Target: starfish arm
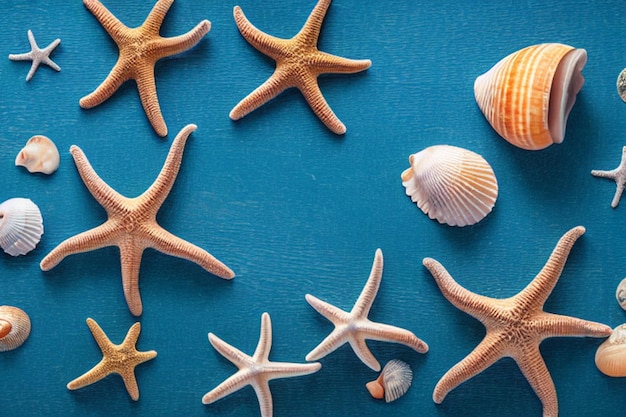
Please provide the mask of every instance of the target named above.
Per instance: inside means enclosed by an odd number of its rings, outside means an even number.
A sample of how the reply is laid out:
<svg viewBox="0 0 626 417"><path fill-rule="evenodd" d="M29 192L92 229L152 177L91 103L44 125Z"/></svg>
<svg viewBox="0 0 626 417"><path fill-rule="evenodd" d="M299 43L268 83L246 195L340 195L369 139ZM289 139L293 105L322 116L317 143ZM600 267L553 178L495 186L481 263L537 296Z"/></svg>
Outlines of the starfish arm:
<svg viewBox="0 0 626 417"><path fill-rule="evenodd" d="M118 59L118 61L103 82L91 93L79 100L80 107L84 109L89 109L99 105L111 97L123 83L129 79L127 70L123 68L121 63Z"/></svg>
<svg viewBox="0 0 626 417"><path fill-rule="evenodd" d="M241 369L249 366L252 362L252 358L233 346L224 341L217 336L212 333L209 333L208 336L210 344L224 357L236 366Z"/></svg>
<svg viewBox="0 0 626 417"><path fill-rule="evenodd" d="M156 4L153 7L146 19L142 25L143 28L147 28L149 32L154 35L158 35L163 21L169 10L174 1L175 0L158 0Z"/></svg>
<svg viewBox="0 0 626 417"><path fill-rule="evenodd" d="M573 228L564 234L560 239L545 265L539 273L515 298L521 301L522 305L532 306L537 308L541 308L552 291L558 280L565 265L565 263L574 244L578 238L584 234L585 230L584 226L579 226Z"/></svg>
<svg viewBox="0 0 626 417"><path fill-rule="evenodd" d="M312 75L307 75L305 74L299 82L297 86L302 93L308 104L319 119L334 133L340 135L346 133L346 127L334 113L328 104L319 88L316 77Z"/></svg>
<svg viewBox="0 0 626 417"><path fill-rule="evenodd" d="M524 359L514 358L523 374L539 398L543 406L543 417L558 417L558 402L555 387L553 381L539 350L538 346L534 346L524 351Z"/></svg>
<svg viewBox="0 0 626 417"><path fill-rule="evenodd" d="M346 322L350 321L350 315L344 311L326 302L321 300L314 296L306 293L305 297L306 301L320 314L330 321L334 323L339 323Z"/></svg>
<svg viewBox="0 0 626 417"><path fill-rule="evenodd" d="M294 377L308 375L317 372L321 368L321 364L317 362L313 363L303 364L283 362L269 362L264 368L267 374L266 377L268 381L274 379Z"/></svg>
<svg viewBox="0 0 626 417"><path fill-rule="evenodd" d="M67 388L70 390L76 390L92 384L99 381L109 375L105 361L104 357L100 362L91 369L82 375L67 384Z"/></svg>
<svg viewBox="0 0 626 417"><path fill-rule="evenodd" d="M318 360L328 355L336 350L348 341L348 337L345 331L340 331L335 329L325 338L312 350L306 355L305 360L309 362Z"/></svg>
<svg viewBox="0 0 626 417"><path fill-rule="evenodd" d="M210 30L212 24L207 20L203 20L196 25L193 29L186 33L178 36L166 38L161 38L158 45L159 53L158 57L160 58L174 55L188 50L197 45Z"/></svg>
<svg viewBox="0 0 626 417"><path fill-rule="evenodd" d="M121 372L119 374L122 378L126 389L128 393L132 400L137 401L139 398L139 390L134 371L134 367L133 369L129 369Z"/></svg>
<svg viewBox="0 0 626 417"><path fill-rule="evenodd" d="M151 238L150 246L160 252L173 256L185 259L197 264L207 271L221 278L229 280L234 278L235 274L231 269L216 258L203 249L172 234L161 227L149 231Z"/></svg>
<svg viewBox="0 0 626 417"><path fill-rule="evenodd" d="M543 335L543 338L554 337L585 337L606 337L610 335L612 330L609 326L599 323L573 317L548 313L544 312L538 322L538 328L543 329L547 329Z"/></svg>
<svg viewBox="0 0 626 417"><path fill-rule="evenodd" d="M270 352L272 345L272 327L270 315L266 311L262 315L260 333L259 340L257 346L253 355L253 361L258 362L263 361L267 361L269 357Z"/></svg>
<svg viewBox="0 0 626 417"><path fill-rule="evenodd" d="M48 57L46 56L47 57L43 57L42 62L53 69L57 71L60 71L61 69L57 64Z"/></svg>
<svg viewBox="0 0 626 417"><path fill-rule="evenodd" d="M616 182L617 184L616 189L613 200L612 199L611 206L612 208L616 208L618 205L624 190L626 187L626 177L625 175L622 179L618 179Z"/></svg>
<svg viewBox="0 0 626 417"><path fill-rule="evenodd" d="M363 318L367 317L379 289L383 271L383 255L381 250L377 248L375 255L370 274L367 281L352 310L351 313L354 317Z"/></svg>
<svg viewBox="0 0 626 417"><path fill-rule="evenodd" d="M121 32L128 28L123 24L101 3L97 0L83 0L84 5L94 16L112 38L117 42Z"/></svg>
<svg viewBox="0 0 626 417"><path fill-rule="evenodd" d="M105 357L107 355L114 350L112 348L112 343L99 325L92 318L87 318L86 322L91 333L94 339Z"/></svg>
<svg viewBox="0 0 626 417"><path fill-rule="evenodd" d="M423 258L423 265L430 271L442 293L446 299L459 309L476 318L481 319L485 317L485 313L495 310L493 306L497 300L477 294L469 291L457 283L443 266L437 261L431 258Z"/></svg>
<svg viewBox="0 0 626 417"><path fill-rule="evenodd" d="M13 54L9 54L9 59L13 61L33 60L33 56L32 52L27 52L29 53Z"/></svg>
<svg viewBox="0 0 626 417"><path fill-rule="evenodd" d="M26 81L30 81L36 72L39 66L41 61L39 57L35 57L32 62L30 69L26 77Z"/></svg>
<svg viewBox="0 0 626 417"><path fill-rule="evenodd" d="M381 370L381 366L377 359L374 356L366 344L365 339L363 336L356 334L349 339L349 343L352 349L359 359L371 369L377 372Z"/></svg>
<svg viewBox="0 0 626 417"><path fill-rule="evenodd" d="M447 394L459 385L485 370L498 360L504 356L504 344L500 341L492 341L485 338L475 349L462 360L445 373L436 385L433 394L433 401L438 404L444 400Z"/></svg>
<svg viewBox="0 0 626 417"><path fill-rule="evenodd" d="M397 343L407 346L420 353L426 353L429 349L428 345L411 331L398 327L380 323L369 322L364 328L363 331L366 339Z"/></svg>
<svg viewBox="0 0 626 417"><path fill-rule="evenodd" d="M260 409L261 417L273 417L273 400L271 392L267 380L262 381L253 381L251 384L256 394Z"/></svg>
<svg viewBox="0 0 626 417"><path fill-rule="evenodd" d="M309 45L317 45L318 39L325 16L332 0L319 0L301 30L296 36L306 40Z"/></svg>
<svg viewBox="0 0 626 417"><path fill-rule="evenodd" d="M159 102L156 87L156 83L154 75L154 66L147 66L143 67L137 68L136 81L139 95L142 106L151 125L155 131L159 136L164 137L167 135L168 131L164 118L163 118Z"/></svg>
<svg viewBox="0 0 626 417"><path fill-rule="evenodd" d="M112 235L113 229L106 223L97 227L81 233L65 240L52 250L49 254L44 257L40 263L40 270L47 271L53 268L61 262L66 257L74 254L86 252L113 245L110 239Z"/></svg>
<svg viewBox="0 0 626 417"><path fill-rule="evenodd" d="M120 257L122 281L124 295L129 309L134 316L140 316L142 313L142 302L139 287L139 272L143 251L143 247L137 246L131 237L119 245L120 251Z"/></svg>
<svg viewBox="0 0 626 417"><path fill-rule="evenodd" d="M591 173L593 176L615 180L616 178L617 169L613 169L615 170L608 170L610 171L602 170L592 170Z"/></svg>
<svg viewBox="0 0 626 417"><path fill-rule="evenodd" d="M243 38L256 49L268 56L276 60L281 55L284 43L284 40L270 35L260 30L249 21L242 10L239 6L234 6L233 13L235 22Z"/></svg>
<svg viewBox="0 0 626 417"><path fill-rule="evenodd" d="M238 120L255 110L275 97L288 88L292 86L287 72L277 69L272 76L243 99L231 110L229 117L233 120Z"/></svg>
<svg viewBox="0 0 626 417"><path fill-rule="evenodd" d="M361 60L350 59L329 54L322 52L318 52L315 56L312 65L319 74L325 73L348 74L360 72L365 70L371 67L371 60L367 59Z"/></svg>
<svg viewBox="0 0 626 417"><path fill-rule="evenodd" d="M32 51L36 51L40 49L39 48L35 39L34 36L33 32L29 29L28 31L27 29L27 35L31 49Z"/></svg>
<svg viewBox="0 0 626 417"><path fill-rule="evenodd" d="M138 339L141 329L141 322L137 322L132 325L127 334L122 344L123 345L131 349L135 349L136 343Z"/></svg>
<svg viewBox="0 0 626 417"><path fill-rule="evenodd" d="M254 377L249 370L245 369L237 372L224 381L215 388L204 395L202 399L202 404L210 404L231 394L241 389L246 386L251 384L252 378Z"/></svg>

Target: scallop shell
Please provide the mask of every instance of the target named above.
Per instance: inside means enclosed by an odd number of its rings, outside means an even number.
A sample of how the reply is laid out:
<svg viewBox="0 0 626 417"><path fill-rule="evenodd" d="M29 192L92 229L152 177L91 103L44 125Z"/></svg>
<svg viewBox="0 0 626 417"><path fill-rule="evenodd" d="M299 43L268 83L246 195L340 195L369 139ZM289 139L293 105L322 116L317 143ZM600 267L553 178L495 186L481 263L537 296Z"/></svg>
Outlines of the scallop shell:
<svg viewBox="0 0 626 417"><path fill-rule="evenodd" d="M432 219L436 219L440 223L445 223L452 226L464 226L474 224L481 220L492 210L498 195L498 184L494 173L491 167L483 157L469 150L449 145L434 145L408 157L411 167L403 172L401 176L406 192L422 211Z"/></svg>
<svg viewBox="0 0 626 417"><path fill-rule="evenodd" d="M476 102L493 128L505 139L513 145L529 150L538 150L563 141L568 117L578 93L585 82L581 72L587 60L586 50L556 43L547 43L527 47L505 57L487 72L476 79L474 86Z"/></svg>
<svg viewBox="0 0 626 417"><path fill-rule="evenodd" d="M385 401L389 403L399 398L405 394L411 385L413 375L410 366L405 362L398 360L390 360L385 366L377 379L366 384L366 387L372 396L377 399L382 399L384 394Z"/></svg>
<svg viewBox="0 0 626 417"><path fill-rule="evenodd" d="M24 311L16 307L8 306L0 306L0 352L12 350L23 344L30 334L31 324L29 317Z"/></svg>
<svg viewBox="0 0 626 417"><path fill-rule="evenodd" d="M616 299L618 303L622 309L626 310L626 278L624 278L618 285L616 291Z"/></svg>
<svg viewBox="0 0 626 417"><path fill-rule="evenodd" d="M34 249L40 240L44 230L42 217L38 206L29 199L23 198L12 198L0 204L0 247L7 253L13 256L24 255Z"/></svg>
<svg viewBox="0 0 626 417"><path fill-rule="evenodd" d="M596 365L599 370L606 375L614 377L622 377L626 376L626 324L622 324L615 328L609 338L602 343L596 351L595 360Z"/></svg>
<svg viewBox="0 0 626 417"><path fill-rule="evenodd" d="M30 173L39 172L46 174L50 174L56 171L59 166L60 160L60 156L57 147L48 137L37 135L30 138L23 149L18 154L15 161L15 166L24 166Z"/></svg>

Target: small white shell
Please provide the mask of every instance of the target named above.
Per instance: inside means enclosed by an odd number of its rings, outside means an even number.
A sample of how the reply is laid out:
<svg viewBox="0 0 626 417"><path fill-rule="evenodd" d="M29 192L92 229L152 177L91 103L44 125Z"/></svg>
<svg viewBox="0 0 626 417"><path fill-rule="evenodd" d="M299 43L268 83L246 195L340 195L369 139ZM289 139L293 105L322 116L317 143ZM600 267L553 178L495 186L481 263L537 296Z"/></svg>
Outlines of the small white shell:
<svg viewBox="0 0 626 417"><path fill-rule="evenodd" d="M7 253L12 256L24 255L34 249L40 240L43 230L43 220L39 209L36 204L29 199L23 198L12 198L0 204L0 247Z"/></svg>
<svg viewBox="0 0 626 417"><path fill-rule="evenodd" d="M50 174L56 171L59 166L60 160L60 156L57 147L48 137L37 135L30 138L23 149L18 154L15 161L15 166L23 166L30 172L40 172L46 174Z"/></svg>
<svg viewBox="0 0 626 417"><path fill-rule="evenodd" d="M30 334L31 324L29 317L24 311L16 307L8 306L0 306L0 352L12 350L23 344Z"/></svg>
<svg viewBox="0 0 626 417"><path fill-rule="evenodd" d="M366 384L367 389L374 398L382 399L384 394L385 401L389 403L399 398L405 394L411 385L413 376L410 366L405 362L398 360L390 360L385 366L377 379Z"/></svg>
<svg viewBox="0 0 626 417"><path fill-rule="evenodd" d="M474 224L481 220L492 210L498 195L498 184L494 173L491 167L483 157L469 150L449 145L435 145L427 148L409 157L411 167L403 172L401 176L406 192L422 211L432 219L436 219L439 223L445 223L452 226L464 226Z"/></svg>
<svg viewBox="0 0 626 417"><path fill-rule="evenodd" d="M624 278L618 285L616 291L616 299L618 303L622 309L626 310L626 278Z"/></svg>
<svg viewBox="0 0 626 417"><path fill-rule="evenodd" d="M614 329L610 337L601 344L596 351L595 360L596 365L599 370L606 375L614 377L622 377L626 376L626 324L622 324Z"/></svg>

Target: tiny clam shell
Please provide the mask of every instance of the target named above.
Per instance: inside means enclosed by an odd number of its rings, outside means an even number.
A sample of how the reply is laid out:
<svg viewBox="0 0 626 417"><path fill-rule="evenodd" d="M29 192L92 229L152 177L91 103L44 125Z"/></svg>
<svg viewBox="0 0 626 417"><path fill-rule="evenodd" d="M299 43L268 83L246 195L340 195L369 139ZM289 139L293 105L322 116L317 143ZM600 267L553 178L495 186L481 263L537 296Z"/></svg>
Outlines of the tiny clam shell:
<svg viewBox="0 0 626 417"><path fill-rule="evenodd" d="M29 317L24 311L16 307L8 306L0 306L0 352L12 350L23 344L30 334L31 324Z"/></svg>
<svg viewBox="0 0 626 417"><path fill-rule="evenodd" d="M405 394L411 385L413 375L410 366L406 363L400 360L395 359L388 362L377 379L366 384L366 388L375 399L382 399L384 395L386 403L392 402Z"/></svg>
<svg viewBox="0 0 626 417"><path fill-rule="evenodd" d="M410 156L409 160L411 167L403 172L401 176L406 192L422 211L432 219L436 219L439 223L445 223L452 226L464 226L474 224L481 220L492 210L498 195L498 184L494 173L491 167L483 157L469 150L449 145L434 145Z"/></svg>
<svg viewBox="0 0 626 417"><path fill-rule="evenodd" d="M15 161L15 166L24 166L30 173L39 172L46 174L50 174L54 172L58 169L60 161L60 156L57 148L53 141L45 136L37 135L30 138L22 150L18 154Z"/></svg>
<svg viewBox="0 0 626 417"><path fill-rule="evenodd" d="M626 376L626 324L622 324L615 328L609 338L602 343L596 351L595 360L596 365L599 370L606 375L614 377L622 377Z"/></svg>
<svg viewBox="0 0 626 417"><path fill-rule="evenodd" d="M618 285L616 291L616 299L618 303L622 309L626 310L626 278L624 278Z"/></svg>
<svg viewBox="0 0 626 417"><path fill-rule="evenodd" d="M23 198L12 198L0 204L0 247L7 253L12 256L24 255L34 249L40 240L43 230L43 221L39 207L29 199Z"/></svg>

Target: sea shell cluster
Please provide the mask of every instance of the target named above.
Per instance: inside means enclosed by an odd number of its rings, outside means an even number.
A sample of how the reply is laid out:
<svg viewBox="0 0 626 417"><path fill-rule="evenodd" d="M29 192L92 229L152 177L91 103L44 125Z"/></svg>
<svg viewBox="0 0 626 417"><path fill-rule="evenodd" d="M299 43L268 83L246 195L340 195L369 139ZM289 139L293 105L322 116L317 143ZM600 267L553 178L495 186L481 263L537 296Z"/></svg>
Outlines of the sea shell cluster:
<svg viewBox="0 0 626 417"><path fill-rule="evenodd" d="M22 310L16 307L3 305L5 306L0 306L0 352L12 350L22 345L29 335L31 328L31 324L29 316Z"/></svg>
<svg viewBox="0 0 626 417"><path fill-rule="evenodd" d="M38 207L32 200L25 198L12 198L0 204L0 247L7 253L12 256L24 255L33 250L39 242L44 231L42 215Z"/></svg>

